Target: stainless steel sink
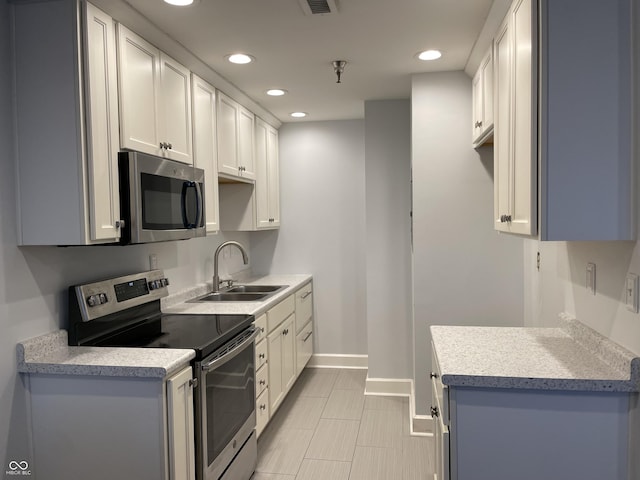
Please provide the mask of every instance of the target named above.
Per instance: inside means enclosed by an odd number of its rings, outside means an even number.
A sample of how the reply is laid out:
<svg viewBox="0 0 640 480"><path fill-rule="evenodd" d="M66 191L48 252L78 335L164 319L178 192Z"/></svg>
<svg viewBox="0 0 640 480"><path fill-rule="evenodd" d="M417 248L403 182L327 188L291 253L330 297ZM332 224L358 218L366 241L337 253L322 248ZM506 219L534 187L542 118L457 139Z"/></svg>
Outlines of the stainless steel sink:
<svg viewBox="0 0 640 480"><path fill-rule="evenodd" d="M288 286L272 285L241 285L230 288L224 292L237 293L266 293L275 292Z"/></svg>
<svg viewBox="0 0 640 480"><path fill-rule="evenodd" d="M239 302L256 301L261 300L268 296L268 293L238 293L216 292L190 301L192 302Z"/></svg>
<svg viewBox="0 0 640 480"><path fill-rule="evenodd" d="M217 292L210 293L205 295L188 301L188 303L207 302L247 302L260 301L270 296L287 287L287 285L240 285Z"/></svg>

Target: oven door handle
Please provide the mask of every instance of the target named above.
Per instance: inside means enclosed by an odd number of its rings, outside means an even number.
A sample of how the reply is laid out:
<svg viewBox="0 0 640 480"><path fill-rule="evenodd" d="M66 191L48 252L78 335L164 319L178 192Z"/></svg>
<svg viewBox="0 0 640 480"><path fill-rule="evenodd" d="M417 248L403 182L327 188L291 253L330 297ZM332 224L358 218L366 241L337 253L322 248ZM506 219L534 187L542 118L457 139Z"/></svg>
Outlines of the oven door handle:
<svg viewBox="0 0 640 480"><path fill-rule="evenodd" d="M211 370L227 362L232 359L236 356L243 351L247 344L252 343L257 336L261 333L260 329L255 328L252 332L247 338L230 350L223 355L201 365L202 371L206 372Z"/></svg>

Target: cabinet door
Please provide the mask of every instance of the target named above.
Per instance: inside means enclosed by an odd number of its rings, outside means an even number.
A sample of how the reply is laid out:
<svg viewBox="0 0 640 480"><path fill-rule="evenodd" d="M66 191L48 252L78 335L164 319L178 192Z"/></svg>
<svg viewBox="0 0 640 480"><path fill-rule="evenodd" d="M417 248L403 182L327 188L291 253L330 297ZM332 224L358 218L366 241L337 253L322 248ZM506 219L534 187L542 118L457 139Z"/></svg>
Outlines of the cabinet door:
<svg viewBox="0 0 640 480"><path fill-rule="evenodd" d="M222 93L218 91L217 102L217 137L218 159L218 172L234 176L239 176L238 163L238 116L237 114L239 106L237 103Z"/></svg>
<svg viewBox="0 0 640 480"><path fill-rule="evenodd" d="M302 331L296 336L296 376L299 376L311 357L313 352L313 329L311 319L302 329Z"/></svg>
<svg viewBox="0 0 640 480"><path fill-rule="evenodd" d="M472 141L475 145L478 140L481 136L482 130L482 120L483 98L482 71L479 69L474 76L472 80L472 123L473 121L472 130Z"/></svg>
<svg viewBox="0 0 640 480"><path fill-rule="evenodd" d="M255 117L253 113L242 106L238 105L238 164L241 168L240 176L249 179L255 179L256 175L254 163L254 133Z"/></svg>
<svg viewBox="0 0 640 480"><path fill-rule="evenodd" d="M156 155L161 153L159 142L158 108L157 104L160 70L160 54L159 50L120 24L118 25L119 95L121 147Z"/></svg>
<svg viewBox="0 0 640 480"><path fill-rule="evenodd" d="M537 232L537 105L537 96L533 87L537 86L535 60L537 56L535 49L537 43L535 23L537 18L535 3L530 0L518 0L513 7L513 76L514 88L511 99L513 103L512 169L510 176L512 187L510 232L514 233L532 235Z"/></svg>
<svg viewBox="0 0 640 480"><path fill-rule="evenodd" d="M256 175L255 190L256 224L257 228L270 228L270 203L269 187L268 144L269 126L261 119L257 117L255 128L255 159Z"/></svg>
<svg viewBox="0 0 640 480"><path fill-rule="evenodd" d="M268 354L269 360L267 364L269 371L269 395L270 411L274 413L276 409L280 404L284 397L283 369L282 360L282 355L284 336L283 329L279 328L268 335L267 339L268 345Z"/></svg>
<svg viewBox="0 0 640 480"><path fill-rule="evenodd" d="M216 233L219 229L218 173L215 123L216 117L216 91L212 86L193 74L192 80L194 147L194 165L204 170L205 174L205 207L206 229L207 233Z"/></svg>
<svg viewBox="0 0 640 480"><path fill-rule="evenodd" d="M90 240L117 240L120 236L120 231L116 224L120 217L118 171L117 155L119 148L118 134L119 128L118 117L115 25L112 18L90 4L86 3L85 59L86 71L85 91L87 116L88 186L90 233Z"/></svg>
<svg viewBox="0 0 640 480"><path fill-rule="evenodd" d="M194 431L193 392L192 371L190 366L167 380L167 393L168 437L170 480L195 480Z"/></svg>
<svg viewBox="0 0 640 480"><path fill-rule="evenodd" d="M510 23L510 16L507 15L495 39L495 55L494 59L495 79L494 77L496 94L495 103L494 158L494 226L496 230L508 231L508 223L502 221L502 217L510 212L510 159L512 155L511 148L511 78L512 64L511 57L512 47Z"/></svg>
<svg viewBox="0 0 640 480"><path fill-rule="evenodd" d="M192 164L193 160L192 151L192 128L191 105L190 71L180 64L161 52L160 57L160 75L161 85L159 91L160 135L159 140L167 145L163 150L163 156L181 162Z"/></svg>
<svg viewBox="0 0 640 480"><path fill-rule="evenodd" d="M268 182L268 193L269 215L271 222L271 227L280 227L280 201L279 178L279 137L278 132L274 127L269 127L267 134L268 138L267 146L268 150L267 176Z"/></svg>
<svg viewBox="0 0 640 480"><path fill-rule="evenodd" d="M494 106L493 97L493 45L491 45L487 54L481 66L482 90L483 131L486 132L494 128L494 119L493 110Z"/></svg>
<svg viewBox="0 0 640 480"><path fill-rule="evenodd" d="M296 354L295 349L296 345L295 324L295 314L293 314L284 323L283 327L282 356L282 380L284 393L288 392L292 386L296 378Z"/></svg>

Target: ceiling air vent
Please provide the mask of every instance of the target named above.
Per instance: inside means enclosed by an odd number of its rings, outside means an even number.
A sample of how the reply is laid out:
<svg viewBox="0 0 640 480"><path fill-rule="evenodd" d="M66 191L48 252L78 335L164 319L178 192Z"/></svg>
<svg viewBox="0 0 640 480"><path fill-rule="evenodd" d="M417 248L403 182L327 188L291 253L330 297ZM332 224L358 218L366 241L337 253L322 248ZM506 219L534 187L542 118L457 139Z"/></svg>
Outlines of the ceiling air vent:
<svg viewBox="0 0 640 480"><path fill-rule="evenodd" d="M306 15L312 15L319 14L321 15L326 14L337 13L337 0L298 0L303 10Z"/></svg>

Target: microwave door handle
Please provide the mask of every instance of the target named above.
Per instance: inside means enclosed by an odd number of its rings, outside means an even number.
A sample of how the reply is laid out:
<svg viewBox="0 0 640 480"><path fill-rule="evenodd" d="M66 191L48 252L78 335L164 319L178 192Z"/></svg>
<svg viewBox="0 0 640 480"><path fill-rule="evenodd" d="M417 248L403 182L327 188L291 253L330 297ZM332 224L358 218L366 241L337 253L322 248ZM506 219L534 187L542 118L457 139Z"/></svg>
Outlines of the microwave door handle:
<svg viewBox="0 0 640 480"><path fill-rule="evenodd" d="M183 226L188 229L193 229L198 227L200 223L199 219L201 214L200 210L200 199L201 195L199 192L199 186L196 182L187 181L183 182L181 199L182 207ZM191 223L188 216L187 207L187 202L186 200L189 187L190 188L195 188L197 197L196 214L196 223Z"/></svg>
<svg viewBox="0 0 640 480"><path fill-rule="evenodd" d="M196 223L195 228L199 228L202 225L204 208L204 203L202 191L200 185L197 181L193 182L196 192L197 199L196 208Z"/></svg>

